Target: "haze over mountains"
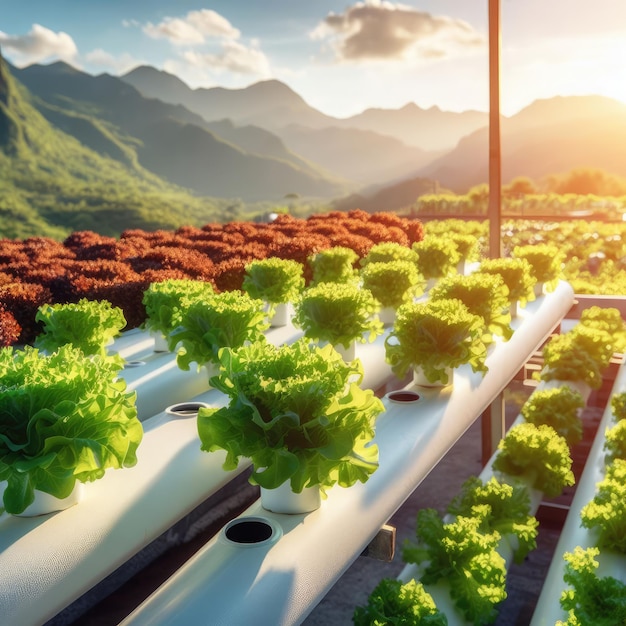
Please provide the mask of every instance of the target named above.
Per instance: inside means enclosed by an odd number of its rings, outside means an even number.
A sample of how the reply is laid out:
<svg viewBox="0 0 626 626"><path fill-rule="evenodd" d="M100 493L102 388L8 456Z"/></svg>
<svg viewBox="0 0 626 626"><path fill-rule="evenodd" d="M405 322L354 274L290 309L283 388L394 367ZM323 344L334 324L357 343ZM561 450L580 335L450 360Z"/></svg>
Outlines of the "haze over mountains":
<svg viewBox="0 0 626 626"><path fill-rule="evenodd" d="M484 112L470 111L459 113L445 112L436 107L425 110L411 102L398 110L368 109L360 114L347 118L336 118L326 115L311 107L297 94L286 85L276 80L261 81L243 89L227 89L219 87L192 89L172 75L148 66L141 66L122 76L122 80L136 87L142 94L175 104L181 104L208 120L230 119L239 125L251 124L269 129L280 135L284 129L294 125L311 129L344 128L370 131L386 136L391 136L408 145L428 151L441 151L454 147L460 138L487 123L487 116Z"/></svg>
<svg viewBox="0 0 626 626"><path fill-rule="evenodd" d="M282 202L286 196L309 198L329 204L350 197L372 210L398 210L411 205L420 194L431 192L436 185L461 193L488 180L488 115L477 111L454 113L432 108L425 110L411 103L397 110L370 109L347 119L332 118L311 107L287 85L275 80L263 81L242 89L192 89L173 75L148 67L140 67L121 77L87 74L61 62L46 65L34 65L21 69L7 66L41 117L56 134L60 133L109 162L162 184L184 189L191 195L248 202ZM518 176L528 176L536 180L576 168L600 168L611 174L626 176L626 105L603 96L562 97L536 102L514 116L502 120L503 184Z"/></svg>

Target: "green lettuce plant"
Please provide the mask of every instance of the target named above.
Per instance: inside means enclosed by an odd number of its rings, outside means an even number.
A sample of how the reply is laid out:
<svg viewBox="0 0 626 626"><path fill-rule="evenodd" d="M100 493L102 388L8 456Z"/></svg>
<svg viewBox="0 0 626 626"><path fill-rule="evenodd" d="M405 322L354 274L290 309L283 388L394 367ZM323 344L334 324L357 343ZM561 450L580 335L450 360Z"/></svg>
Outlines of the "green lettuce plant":
<svg viewBox="0 0 626 626"><path fill-rule="evenodd" d="M246 267L246 272L241 288L253 298L269 303L272 307L277 304L293 302L305 287L302 264L293 260L274 257L252 261Z"/></svg>
<svg viewBox="0 0 626 626"><path fill-rule="evenodd" d="M126 392L126 382L118 376L124 362L118 357L85 356L81 350L65 344L48 356L29 346L20 351L9 348L0 349L0 480L8 481L3 498L4 509L11 514L21 514L34 500L34 489L62 499L70 495L77 481L86 482L102 478L106 469L130 467L136 464L136 452L143 435L143 428L137 417L134 392Z"/></svg>
<svg viewBox="0 0 626 626"><path fill-rule="evenodd" d="M449 232L445 236L453 242L460 256L460 260L467 262L476 262L480 257L480 240L475 235L468 233Z"/></svg>
<svg viewBox="0 0 626 626"><path fill-rule="evenodd" d="M219 361L219 350L224 347L237 348L248 342L266 342L264 332L269 326L266 314L263 310L263 302L252 298L244 292L233 291L215 294L205 300L196 301L185 309L182 313L179 324L168 336L168 345L172 351L178 346L177 363L182 370L189 370L191 362L196 362L198 367L212 363L217 365Z"/></svg>
<svg viewBox="0 0 626 626"><path fill-rule="evenodd" d="M582 423L579 411L585 407L585 400L580 392L566 385L560 387L535 390L521 407L521 414L526 421L535 425L546 424L552 427L560 435L564 437L570 446L580 441L582 437Z"/></svg>
<svg viewBox="0 0 626 626"><path fill-rule="evenodd" d="M152 283L144 292L142 302L146 311L147 316L143 327L152 332L159 333L166 337L181 323L184 310L194 302L200 300L205 300L213 295L215 291L212 284L204 281L188 279L169 279L164 281Z"/></svg>
<svg viewBox="0 0 626 626"><path fill-rule="evenodd" d="M398 579L384 578L371 593L366 606L357 607L353 615L353 622L355 626L395 625L402 626L447 626L448 621L445 615L437 608L433 599L420 582L413 580L403 583Z"/></svg>
<svg viewBox="0 0 626 626"><path fill-rule="evenodd" d="M365 256L359 261L362 268L371 263L376 263L396 261L405 261L417 266L418 260L418 255L413 249L396 242L391 242L385 241L373 245Z"/></svg>
<svg viewBox="0 0 626 626"><path fill-rule="evenodd" d="M546 290L553 291L562 275L562 268L565 257L561 249L555 245L546 243L547 244L532 244L515 246L513 250L513 258L525 258L530 264L532 273L536 282L545 284Z"/></svg>
<svg viewBox="0 0 626 626"><path fill-rule="evenodd" d="M338 283L350 283L356 280L358 272L355 266L359 258L358 254L350 248L338 246L320 251L308 257L308 263L312 273L312 284L316 284L329 282Z"/></svg>
<svg viewBox="0 0 626 626"><path fill-rule="evenodd" d="M122 309L112 306L108 300L94 301L82 298L78 303L56 304L45 304L40 306L34 319L43 324L43 332L36 337L34 344L37 348L52 352L61 346L68 344L80 349L84 354L106 356L107 346L121 331L127 325Z"/></svg>
<svg viewBox="0 0 626 626"><path fill-rule="evenodd" d="M626 585L621 581L611 576L600 577L596 574L599 563L596 559L600 552L594 547L584 549L577 545L572 552L566 552L563 557L566 562L563 580L570 587L563 591L560 600L561 607L569 613L566 621L559 620L555 626L579 626L583 625L604 626L612 626L626 624Z"/></svg>
<svg viewBox="0 0 626 626"><path fill-rule="evenodd" d="M552 336L542 350L544 367L540 374L541 380L548 381L552 380L584 382L592 388L599 388L602 383L602 376L609 364L614 351L611 337L606 331L579 324L567 332Z"/></svg>
<svg viewBox="0 0 626 626"><path fill-rule="evenodd" d="M294 492L299 493L306 487L319 485L322 494L335 483L347 488L358 481L365 482L378 466L378 448L373 442L375 419L385 408L372 391L359 388L363 373L359 360L347 364L330 345L320 348L302 338L290 345L277 346L254 343L235 350L225 349L220 351L221 374L211 379L211 384L229 397L229 405L219 408L200 408L198 415L198 429L202 450L209 451L223 449L227 452L224 469L231 470L236 468L241 457L251 459L253 466L250 482L272 490L289 480Z"/></svg>
<svg viewBox="0 0 626 626"><path fill-rule="evenodd" d="M501 258L483 259L480 264L478 271L484 273L495 275L499 275L503 280L508 289L508 299L510 304L517 302L523 307L530 301L535 300L534 287L536 280L532 273L531 266L527 259L523 258L508 258Z"/></svg>
<svg viewBox="0 0 626 626"><path fill-rule="evenodd" d="M505 588L506 568L504 559L496 550L502 536L496 531L483 532L484 521L481 516L486 512L484 507L477 509L476 514L468 517L460 516L449 522L444 522L435 509L423 509L418 512L417 521L416 542L406 542L403 549L404 562L425 566L419 580L425 585L434 584L441 580L448 581L450 588L450 597L465 619L478 626L490 623L497 617L497 607L507 596Z"/></svg>
<svg viewBox="0 0 626 626"><path fill-rule="evenodd" d="M617 424L606 430L605 435L604 449L606 450L608 461L618 458L626 460L626 420L620 420Z"/></svg>
<svg viewBox="0 0 626 626"><path fill-rule="evenodd" d="M334 345L343 345L346 349L354 341L360 342L373 341L375 337L383 333L383 325L375 315L380 308L380 304L368 290L360 287L355 283L322 282L306 289L295 302L293 322L294 326L301 328L309 339L328 342Z"/></svg>
<svg viewBox="0 0 626 626"><path fill-rule="evenodd" d="M621 392L617 393L614 393L611 398L610 403L613 415L617 421L626 419L626 392Z"/></svg>
<svg viewBox="0 0 626 626"><path fill-rule="evenodd" d="M596 492L592 500L584 506L581 512L581 522L583 527L597 530L597 547L626 554L626 459L617 458L607 465L604 479L598 483Z"/></svg>
<svg viewBox="0 0 626 626"><path fill-rule="evenodd" d="M488 369L485 363L487 352L483 339L483 321L479 316L471 314L460 300L451 299L416 303L407 303L398 308L394 327L385 340L386 359L396 376L402 380L409 370L417 366L421 367L429 381L449 384L446 368L455 368L468 362L474 372L486 372Z"/></svg>
<svg viewBox="0 0 626 626"><path fill-rule="evenodd" d="M619 309L612 307L606 307L592 306L581 311L579 323L580 324L606 331L611 336L615 352L622 353L626 352L626 324L621 315Z"/></svg>
<svg viewBox="0 0 626 626"><path fill-rule="evenodd" d="M493 341L493 335L501 336L505 340L509 340L514 330L510 327L511 317L508 296L508 290L501 277L496 275L474 273L469 275L452 275L442 278L430 291L431 301L451 299L457 299L464 303L469 312L482 318L486 330L484 340L487 344Z"/></svg>
<svg viewBox="0 0 626 626"><path fill-rule="evenodd" d="M495 531L505 538L515 537L514 559L516 563L521 563L529 552L536 548L536 539L538 527L538 520L530 514L530 500L527 490L521 485L512 485L499 481L495 476L485 483L478 477L472 476L463 485L460 493L455 496L447 508L447 512L452 515L469 517L477 515L482 521L481 531L491 533Z"/></svg>
<svg viewBox="0 0 626 626"><path fill-rule="evenodd" d="M418 259L417 263L420 273L427 279L438 279L454 272L461 258L456 246L452 240L447 238L433 235L427 235L420 241L412 244L412 249L417 253Z"/></svg>
<svg viewBox="0 0 626 626"><path fill-rule="evenodd" d="M425 282L420 275L415 264L404 260L395 260L384 262L369 262L361 269L360 274L363 287L371 293L381 306L396 309L405 302L409 302L415 297L422 295L424 291Z"/></svg>
<svg viewBox="0 0 626 626"><path fill-rule="evenodd" d="M528 480L532 488L539 490L549 497L555 497L561 494L564 488L574 484L574 476L571 469L572 461L567 441L550 426L544 425L537 425L525 422L512 427L498 446L498 452L492 465L494 471Z"/></svg>

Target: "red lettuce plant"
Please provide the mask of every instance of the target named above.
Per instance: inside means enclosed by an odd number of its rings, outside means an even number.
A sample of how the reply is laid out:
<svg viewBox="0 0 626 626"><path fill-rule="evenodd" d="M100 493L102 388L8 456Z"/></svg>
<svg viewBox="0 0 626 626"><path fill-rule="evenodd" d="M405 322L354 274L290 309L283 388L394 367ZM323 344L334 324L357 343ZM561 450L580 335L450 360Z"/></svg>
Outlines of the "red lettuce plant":
<svg viewBox="0 0 626 626"><path fill-rule="evenodd" d="M6 310L7 309L0 303L0 347L7 347L17 343L22 331L21 327L11 312Z"/></svg>

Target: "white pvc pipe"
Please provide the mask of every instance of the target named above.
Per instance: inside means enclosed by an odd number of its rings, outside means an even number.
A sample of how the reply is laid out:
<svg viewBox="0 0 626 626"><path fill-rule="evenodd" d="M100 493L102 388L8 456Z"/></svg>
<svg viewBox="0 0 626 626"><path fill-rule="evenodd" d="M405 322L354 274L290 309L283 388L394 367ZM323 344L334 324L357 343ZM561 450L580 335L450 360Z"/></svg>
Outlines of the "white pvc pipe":
<svg viewBox="0 0 626 626"><path fill-rule="evenodd" d="M559 599L562 592L567 586L563 580L565 565L563 555L567 552L572 552L577 545L584 549L595 546L595 532L581 526L580 514L583 507L592 500L596 492L596 484L603 480L605 475L605 459L604 446L606 430L616 423L609 400L599 425L597 433L591 448L564 525L532 619L531 626L553 626L559 620L566 621L567 615L560 607ZM596 573L599 577L612 576L626 583L626 556L612 554L602 550L597 559L600 565ZM626 365L621 365L612 389L612 394L626 392Z"/></svg>
<svg viewBox="0 0 626 626"><path fill-rule="evenodd" d="M414 404L396 404L385 399L386 412L378 418L376 433L381 465L365 484L358 483L349 489L333 487L318 510L302 515L278 515L264 510L258 500L242 516L264 517L281 526L282 536L278 541L250 549L243 549L226 543L217 536L121 623L125 626L132 624L229 625L269 624L273 626L299 624L363 550L381 527L506 385L565 315L573 303L573 293L569 285L561 284L556 292L529 305L520 319L515 320L515 333L508 343L498 341L486 360L490 371L483 377L466 365L457 369L453 388L439 390L419 389L420 399Z"/></svg>
<svg viewBox="0 0 626 626"><path fill-rule="evenodd" d="M224 451L209 453L201 451L195 416L177 417L164 409L178 402L202 402L214 407L222 406L229 400L220 391L208 388L207 373L187 372L177 369L174 354L154 355L151 348L144 368L130 368L123 371L131 389L137 389L140 414L146 416L154 406L160 407L143 422L144 436L137 452L138 462L135 467L108 471L103 478L86 485L83 500L75 506L55 514L29 518L17 518L6 513L0 516L0 621L4 624L39 625L53 617L247 468L250 462L243 458L235 471L225 472L222 467L225 459ZM384 361L382 342L361 347L360 356L364 359L368 385L381 386L391 373ZM277 345L291 342L302 333L289 326L267 330L268 340ZM205 390L198 395L190 392L188 386L197 384ZM127 353L132 353L131 342L126 340ZM133 337L142 341L140 333L132 333Z"/></svg>

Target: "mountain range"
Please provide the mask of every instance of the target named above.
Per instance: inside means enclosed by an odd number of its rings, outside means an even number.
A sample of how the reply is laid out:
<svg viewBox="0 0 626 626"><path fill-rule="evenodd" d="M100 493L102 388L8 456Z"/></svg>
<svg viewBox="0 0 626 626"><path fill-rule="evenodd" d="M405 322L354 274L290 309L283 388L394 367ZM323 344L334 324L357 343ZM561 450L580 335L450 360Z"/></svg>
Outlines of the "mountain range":
<svg viewBox="0 0 626 626"><path fill-rule="evenodd" d="M123 229L138 228L152 230L160 228L174 228L185 223L202 223L219 220L228 204L224 200L194 197L188 191L164 181L139 164L130 139L122 140L102 121L48 105L31 94L25 87L15 80L0 56L0 213L0 237L19 238L34 236L62 237L75 230L93 230L105 235L118 235ZM59 126L52 123L39 112L39 108L47 111L52 119L58 118ZM60 126L81 134L84 144Z"/></svg>
<svg viewBox="0 0 626 626"><path fill-rule="evenodd" d="M128 179L149 193L174 194L196 220L234 202L284 204L284 197L301 198L327 206L360 207L370 210L399 210L411 205L417 196L439 187L461 193L488 180L488 115L477 111L455 113L409 104L399 109L370 109L349 118L331 118L310 106L288 86L276 80L263 81L242 89L208 88L192 89L174 75L144 65L120 77L88 74L61 62L18 69L0 59L0 71L7 76L0 84L0 157L13 163L9 170L26 172L26 162L36 162L40 174L60 161L39 145L41 136L60 153L75 155L66 158L67 168L56 177L97 180L99 171L106 185ZM626 138L626 105L602 96L557 97L535 102L512 117L502 117L502 183L523 175L536 180L583 166L626 177L626 161L622 147ZM54 223L54 188L45 203L39 202L39 218ZM153 223L164 224L166 206L153 213ZM88 176L70 163L93 164ZM71 226L82 223L75 206ZM27 207L26 193L20 193L18 205ZM30 141L15 143L19 136L30 137Z"/></svg>

